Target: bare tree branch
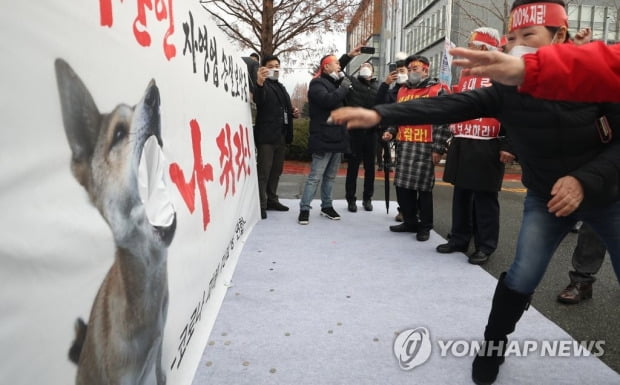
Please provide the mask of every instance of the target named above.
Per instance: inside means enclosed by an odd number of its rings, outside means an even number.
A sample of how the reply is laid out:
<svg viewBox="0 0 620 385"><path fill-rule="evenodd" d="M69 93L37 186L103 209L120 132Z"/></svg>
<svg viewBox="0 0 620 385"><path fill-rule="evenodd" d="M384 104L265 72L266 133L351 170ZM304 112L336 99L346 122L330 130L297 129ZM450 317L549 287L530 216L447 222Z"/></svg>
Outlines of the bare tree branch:
<svg viewBox="0 0 620 385"><path fill-rule="evenodd" d="M492 2L490 6L478 2L474 0L461 0L458 2L453 3L458 6L466 17L479 27L483 27L488 26L487 21L478 16L482 12L479 12L480 9L484 10L498 19L501 25L503 25L503 30L499 32L504 35L506 32L506 21L508 20L510 7L508 0L496 1ZM457 31L461 34L468 36L471 31ZM478 9L478 12L473 10Z"/></svg>
<svg viewBox="0 0 620 385"><path fill-rule="evenodd" d="M199 0L202 7L215 18L217 23L227 36L242 46L259 51L261 55L303 53L307 48L301 43L300 38L316 31L343 31L346 27L346 20L359 5L361 0L348 1L344 0L317 0L313 1L299 0ZM319 49L318 45L310 48L314 50Z"/></svg>

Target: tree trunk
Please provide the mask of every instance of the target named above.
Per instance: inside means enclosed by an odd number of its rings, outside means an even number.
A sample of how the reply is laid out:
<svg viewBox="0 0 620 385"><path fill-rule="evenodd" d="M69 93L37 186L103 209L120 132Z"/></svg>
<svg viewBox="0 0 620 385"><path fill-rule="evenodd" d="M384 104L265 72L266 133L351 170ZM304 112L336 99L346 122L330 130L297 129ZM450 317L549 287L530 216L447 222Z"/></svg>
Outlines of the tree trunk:
<svg viewBox="0 0 620 385"><path fill-rule="evenodd" d="M273 54L274 50L273 41L274 17L273 0L264 0L263 2L261 39L260 45L261 47L261 51L260 53L261 59L266 56Z"/></svg>

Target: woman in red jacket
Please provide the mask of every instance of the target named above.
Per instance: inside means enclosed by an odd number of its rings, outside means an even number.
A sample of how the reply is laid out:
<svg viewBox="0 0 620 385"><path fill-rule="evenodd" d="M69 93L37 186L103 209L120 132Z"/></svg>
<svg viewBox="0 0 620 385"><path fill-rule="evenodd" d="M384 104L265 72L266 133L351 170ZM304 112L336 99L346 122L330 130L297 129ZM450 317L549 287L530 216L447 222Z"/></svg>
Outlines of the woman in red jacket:
<svg viewBox="0 0 620 385"><path fill-rule="evenodd" d="M580 46L569 44L555 44L543 47L534 53L527 54L520 58L497 52L470 51L462 48L451 49L450 54L460 57L452 62L456 65L464 67L470 75L487 76L505 85L519 85L520 92L528 93L537 98L586 102L620 102L620 48L620 44L608 46L601 42L594 42Z"/></svg>

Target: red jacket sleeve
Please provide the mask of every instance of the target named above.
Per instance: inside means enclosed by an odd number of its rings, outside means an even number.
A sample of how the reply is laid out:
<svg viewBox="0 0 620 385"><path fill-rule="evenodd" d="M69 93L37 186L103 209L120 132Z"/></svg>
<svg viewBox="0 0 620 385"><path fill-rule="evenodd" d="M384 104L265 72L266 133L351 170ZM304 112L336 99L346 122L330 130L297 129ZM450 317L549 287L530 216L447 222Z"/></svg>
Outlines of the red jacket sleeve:
<svg viewBox="0 0 620 385"><path fill-rule="evenodd" d="M601 42L594 42L580 46L569 44L556 44L549 46L541 47L536 53L524 55L523 59L525 64L525 78L519 90L538 98L558 100L566 100L582 102L620 102L620 44L608 46Z"/></svg>

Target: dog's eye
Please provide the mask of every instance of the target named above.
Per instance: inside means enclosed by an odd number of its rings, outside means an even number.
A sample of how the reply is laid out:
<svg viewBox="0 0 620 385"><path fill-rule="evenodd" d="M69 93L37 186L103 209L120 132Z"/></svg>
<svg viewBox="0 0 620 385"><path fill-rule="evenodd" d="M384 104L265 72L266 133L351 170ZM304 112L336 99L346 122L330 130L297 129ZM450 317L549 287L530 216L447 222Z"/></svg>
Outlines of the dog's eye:
<svg viewBox="0 0 620 385"><path fill-rule="evenodd" d="M128 130L126 125L122 123L120 123L116 125L113 136L111 146L115 145L124 139L127 135Z"/></svg>

